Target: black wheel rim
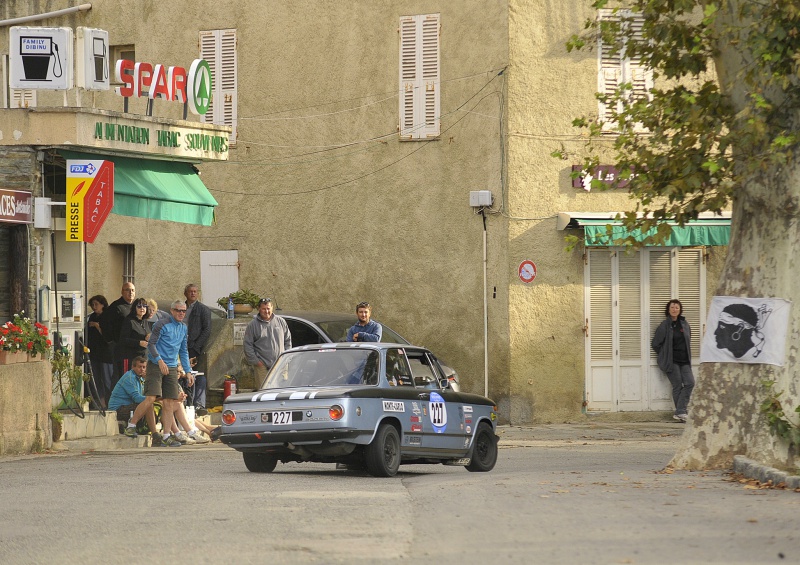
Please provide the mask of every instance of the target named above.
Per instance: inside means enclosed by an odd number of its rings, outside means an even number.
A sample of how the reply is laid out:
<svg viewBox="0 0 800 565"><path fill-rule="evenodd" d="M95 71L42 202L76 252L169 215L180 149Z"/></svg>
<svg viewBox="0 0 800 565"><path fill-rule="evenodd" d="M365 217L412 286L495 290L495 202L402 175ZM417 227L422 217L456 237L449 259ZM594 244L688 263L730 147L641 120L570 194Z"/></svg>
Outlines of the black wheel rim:
<svg viewBox="0 0 800 565"><path fill-rule="evenodd" d="M479 460L483 462L487 460L490 448L490 441L485 432L483 432L478 436L477 444L475 450Z"/></svg>
<svg viewBox="0 0 800 565"><path fill-rule="evenodd" d="M393 436L388 435L385 442L384 447L384 460L387 468L393 468L394 466L395 459L397 456L397 442Z"/></svg>

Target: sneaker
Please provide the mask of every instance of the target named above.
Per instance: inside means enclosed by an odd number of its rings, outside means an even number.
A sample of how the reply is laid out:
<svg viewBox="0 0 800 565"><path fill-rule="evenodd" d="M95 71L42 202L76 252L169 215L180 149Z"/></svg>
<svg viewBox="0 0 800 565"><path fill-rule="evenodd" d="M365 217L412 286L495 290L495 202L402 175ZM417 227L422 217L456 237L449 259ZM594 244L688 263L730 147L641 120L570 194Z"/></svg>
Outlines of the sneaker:
<svg viewBox="0 0 800 565"><path fill-rule="evenodd" d="M138 437L138 434L135 427L128 426L124 431L124 435L130 438L134 438Z"/></svg>
<svg viewBox="0 0 800 565"><path fill-rule="evenodd" d="M204 416L208 414L208 410L204 407L198 407L200 408L196 408L196 412L195 412L197 416Z"/></svg>
<svg viewBox="0 0 800 565"><path fill-rule="evenodd" d="M682 423L686 423L687 419L688 419L687 414L673 414L673 419L681 422Z"/></svg>
<svg viewBox="0 0 800 565"><path fill-rule="evenodd" d="M154 447L158 447L162 446L162 437L160 434L156 433L152 433L151 436L151 446Z"/></svg>
<svg viewBox="0 0 800 565"><path fill-rule="evenodd" d="M197 443L195 439L189 436L183 432L178 432L177 434L173 434L173 437L181 443L181 444L190 445Z"/></svg>
<svg viewBox="0 0 800 565"><path fill-rule="evenodd" d="M222 435L222 430L221 426L217 426L211 431L210 438L212 442L215 441L219 440L221 435Z"/></svg>
<svg viewBox="0 0 800 565"><path fill-rule="evenodd" d="M181 447L183 444L173 435L172 435L165 439L162 436L161 447Z"/></svg>
<svg viewBox="0 0 800 565"><path fill-rule="evenodd" d="M198 444L205 444L210 442L210 440L204 436L199 433L193 433L195 434L190 434L188 437Z"/></svg>

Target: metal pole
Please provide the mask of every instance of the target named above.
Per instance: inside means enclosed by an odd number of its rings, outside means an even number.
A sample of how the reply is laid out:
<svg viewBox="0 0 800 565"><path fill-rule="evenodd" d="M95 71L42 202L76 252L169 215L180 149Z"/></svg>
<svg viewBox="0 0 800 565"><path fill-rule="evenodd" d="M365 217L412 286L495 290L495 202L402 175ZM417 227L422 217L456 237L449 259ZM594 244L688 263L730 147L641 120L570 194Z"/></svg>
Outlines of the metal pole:
<svg viewBox="0 0 800 565"><path fill-rule="evenodd" d="M487 241L486 218L485 212L481 208L481 212L483 219L483 308L484 342L484 396L489 397L489 379L488 374L489 356L488 333L488 308L487 263Z"/></svg>
<svg viewBox="0 0 800 565"><path fill-rule="evenodd" d="M41 20L66 15L77 12L90 10L92 7L91 3L85 3L78 6L40 14L27 16L4 20L0 20L0 27Z"/></svg>

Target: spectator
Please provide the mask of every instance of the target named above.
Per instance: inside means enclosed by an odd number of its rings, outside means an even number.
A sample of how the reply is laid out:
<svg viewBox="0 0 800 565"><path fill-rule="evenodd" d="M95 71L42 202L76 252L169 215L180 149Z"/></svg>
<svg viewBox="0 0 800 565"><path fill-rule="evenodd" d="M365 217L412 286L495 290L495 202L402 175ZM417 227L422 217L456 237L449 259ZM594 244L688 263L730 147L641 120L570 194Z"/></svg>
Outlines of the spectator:
<svg viewBox="0 0 800 565"><path fill-rule="evenodd" d="M184 294L186 298L187 312L185 320L188 330L187 344L189 357L194 370L205 372L205 346L211 333L211 310L199 300L199 287L192 283L185 287ZM187 404L195 407L196 414L201 416L207 414L206 405L206 386L207 382L205 374L196 374L192 397L188 398Z"/></svg>
<svg viewBox="0 0 800 565"><path fill-rule="evenodd" d="M115 363L120 363L125 371L129 370L131 358L146 354L147 341L150 335L150 329L146 319L147 305L145 298L138 298L133 301L130 312L123 322L119 340L115 349Z"/></svg>
<svg viewBox="0 0 800 565"><path fill-rule="evenodd" d="M181 401L183 393L177 379L187 374L189 387L193 385L193 375L184 373L183 367L190 367L187 345L187 327L183 322L186 312L186 304L181 300L175 300L171 306L171 315L169 319L157 322L153 328L148 344L148 361L144 393L146 397L145 402L152 405L157 397L162 397L162 445L169 447L177 447L183 444L175 437L171 437L175 418L175 412L180 409L179 422L182 416ZM191 428L188 435L193 438L198 433L196 428Z"/></svg>
<svg viewBox="0 0 800 565"><path fill-rule="evenodd" d="M149 429L153 436L157 436L155 415L152 403L145 403L146 398L143 393L143 386L147 365L147 358L143 355L132 358L131 369L125 373L114 388L108 406L109 410L117 410L117 421L128 421L124 434L129 437L137 437L136 424L144 414Z"/></svg>
<svg viewBox="0 0 800 565"><path fill-rule="evenodd" d="M147 301L147 319L149 327L149 331L152 331L153 326L160 320L169 318L169 314L165 311L158 308L157 302L154 299L150 298Z"/></svg>
<svg viewBox="0 0 800 565"><path fill-rule="evenodd" d="M371 320L371 308L369 302L361 302L356 307L357 316L359 321L348 330L346 340L348 342L380 342L382 335L382 326L378 323Z"/></svg>
<svg viewBox="0 0 800 565"><path fill-rule="evenodd" d="M99 408L106 408L112 392L111 384L113 372L113 357L109 345L103 337L100 321L104 310L109 305L104 295L94 295L89 300L89 306L93 311L87 319L87 345L89 349L89 357L96 390L96 401L102 404Z"/></svg>
<svg viewBox="0 0 800 565"><path fill-rule="evenodd" d="M112 391L123 372L121 364L117 365L117 357L114 352L116 345L119 340L121 330L124 320L130 312L132 303L135 298L135 285L131 282L125 282L122 287L121 296L104 309L100 322L103 337L109 345L114 362L114 370L112 375L111 386Z"/></svg>
<svg viewBox="0 0 800 565"><path fill-rule="evenodd" d="M288 326L283 318L273 314L273 305L270 298L263 298L259 301L258 312L246 328L243 340L243 347L246 360L254 368L257 386L261 383L279 355L285 350L291 348L291 336Z"/></svg>

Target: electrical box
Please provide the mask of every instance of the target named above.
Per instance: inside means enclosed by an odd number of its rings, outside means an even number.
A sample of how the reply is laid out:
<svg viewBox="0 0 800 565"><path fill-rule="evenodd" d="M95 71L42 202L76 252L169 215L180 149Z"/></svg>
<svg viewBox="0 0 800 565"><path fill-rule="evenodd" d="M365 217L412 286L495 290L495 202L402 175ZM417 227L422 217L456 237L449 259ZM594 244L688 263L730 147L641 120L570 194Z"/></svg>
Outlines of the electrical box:
<svg viewBox="0 0 800 565"><path fill-rule="evenodd" d="M477 191L470 191L470 207L488 207L492 205L492 195L491 191L487 190L481 190Z"/></svg>

